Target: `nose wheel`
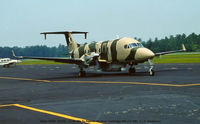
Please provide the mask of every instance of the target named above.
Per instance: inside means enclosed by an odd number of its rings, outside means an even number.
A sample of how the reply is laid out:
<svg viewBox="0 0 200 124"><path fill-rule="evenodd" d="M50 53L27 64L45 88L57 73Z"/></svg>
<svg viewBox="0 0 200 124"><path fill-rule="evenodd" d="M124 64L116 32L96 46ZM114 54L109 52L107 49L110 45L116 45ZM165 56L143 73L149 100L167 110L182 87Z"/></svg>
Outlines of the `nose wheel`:
<svg viewBox="0 0 200 124"><path fill-rule="evenodd" d="M154 76L155 75L155 71L151 68L150 67L149 72L150 76Z"/></svg>
<svg viewBox="0 0 200 124"><path fill-rule="evenodd" d="M153 67L154 64L152 60L150 58L148 61L150 66L149 70L149 74L150 76L154 76L155 75L155 71L153 69L154 65Z"/></svg>

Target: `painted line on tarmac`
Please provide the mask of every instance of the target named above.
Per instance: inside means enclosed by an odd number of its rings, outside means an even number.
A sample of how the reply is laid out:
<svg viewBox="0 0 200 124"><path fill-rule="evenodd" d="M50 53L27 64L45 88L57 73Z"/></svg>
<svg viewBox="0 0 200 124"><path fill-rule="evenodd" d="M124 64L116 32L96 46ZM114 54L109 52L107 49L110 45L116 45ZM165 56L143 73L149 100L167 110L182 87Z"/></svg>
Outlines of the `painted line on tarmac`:
<svg viewBox="0 0 200 124"><path fill-rule="evenodd" d="M53 81L47 80L41 80L35 79L23 78L9 77L0 77L0 79L8 79L19 80L30 81L43 82L51 82Z"/></svg>
<svg viewBox="0 0 200 124"><path fill-rule="evenodd" d="M161 86L165 86L178 87L191 86L195 86L199 85L200 87L200 84L185 84L181 85L175 84L168 84L154 83L150 83L136 82L118 82L104 81L52 81L52 82L57 83L61 82L59 83L71 83L69 82L76 83L92 83L103 84L101 83L110 84L126 84L141 85L148 85Z"/></svg>
<svg viewBox="0 0 200 124"><path fill-rule="evenodd" d="M85 119L71 116L67 115L54 112L49 111L36 108L23 105L19 104L8 104L6 105L0 105L0 107L3 107L14 106L25 109L34 111L47 114L60 117L75 121L84 123L89 124L103 124L103 123L92 121Z"/></svg>
<svg viewBox="0 0 200 124"><path fill-rule="evenodd" d="M200 86L200 83L190 84L167 84L163 83L165 84L159 83L152 83L136 82L123 82L107 81L59 81L43 80L34 79L24 78L8 77L0 77L0 79L6 79L21 80L32 81L39 82L54 83L91 83L104 84L102 83L107 84L126 84L141 85L146 85L159 86L163 86L178 87L183 87L196 86Z"/></svg>
<svg viewBox="0 0 200 124"><path fill-rule="evenodd" d="M8 104L4 105L0 105L0 108L3 107L13 106L15 104Z"/></svg>

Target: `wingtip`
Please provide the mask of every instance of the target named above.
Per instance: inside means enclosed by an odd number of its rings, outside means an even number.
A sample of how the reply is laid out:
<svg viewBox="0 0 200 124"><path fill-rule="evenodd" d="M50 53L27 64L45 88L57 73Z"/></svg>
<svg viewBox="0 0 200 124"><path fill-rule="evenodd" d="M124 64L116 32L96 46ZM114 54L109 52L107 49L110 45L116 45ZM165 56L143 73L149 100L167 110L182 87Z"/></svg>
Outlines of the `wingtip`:
<svg viewBox="0 0 200 124"><path fill-rule="evenodd" d="M182 50L185 51L186 51L185 45L183 43L182 45Z"/></svg>

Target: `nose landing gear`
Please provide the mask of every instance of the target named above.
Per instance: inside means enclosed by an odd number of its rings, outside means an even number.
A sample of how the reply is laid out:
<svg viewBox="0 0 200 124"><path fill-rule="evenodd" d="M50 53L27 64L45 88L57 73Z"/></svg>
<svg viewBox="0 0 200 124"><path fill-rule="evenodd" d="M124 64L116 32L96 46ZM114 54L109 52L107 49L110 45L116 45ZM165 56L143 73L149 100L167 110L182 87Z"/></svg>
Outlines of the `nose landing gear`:
<svg viewBox="0 0 200 124"><path fill-rule="evenodd" d="M154 65L153 67L154 64L152 59L148 59L148 62L150 66L149 70L149 74L150 76L154 76L155 75L155 71L153 69Z"/></svg>
<svg viewBox="0 0 200 124"><path fill-rule="evenodd" d="M149 72L150 76L154 76L155 75L155 71L151 68L150 67Z"/></svg>

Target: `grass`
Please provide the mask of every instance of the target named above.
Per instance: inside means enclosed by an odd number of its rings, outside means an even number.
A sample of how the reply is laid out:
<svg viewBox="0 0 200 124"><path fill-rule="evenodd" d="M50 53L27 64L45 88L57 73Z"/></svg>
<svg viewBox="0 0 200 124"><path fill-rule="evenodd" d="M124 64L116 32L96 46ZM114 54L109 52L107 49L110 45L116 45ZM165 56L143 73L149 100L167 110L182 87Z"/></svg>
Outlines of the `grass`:
<svg viewBox="0 0 200 124"><path fill-rule="evenodd" d="M18 63L18 65L34 65L47 64L65 64L63 63L57 62L44 60L40 60L30 59L24 59L24 61L23 59L21 63Z"/></svg>
<svg viewBox="0 0 200 124"><path fill-rule="evenodd" d="M186 53L188 54L183 53L185 54L174 54L164 55L160 57L156 57L154 60L155 63L200 63L200 56L199 52L198 54L193 53L193 54Z"/></svg>
<svg viewBox="0 0 200 124"><path fill-rule="evenodd" d="M155 57L154 60L155 63L200 63L200 54L198 51L197 53L191 52L193 53L187 52L183 52L185 53L178 53L166 55L162 55L161 57ZM32 65L47 64L66 64L64 63L56 62L52 61L42 60L26 59L21 61L23 62L18 64L19 65Z"/></svg>

